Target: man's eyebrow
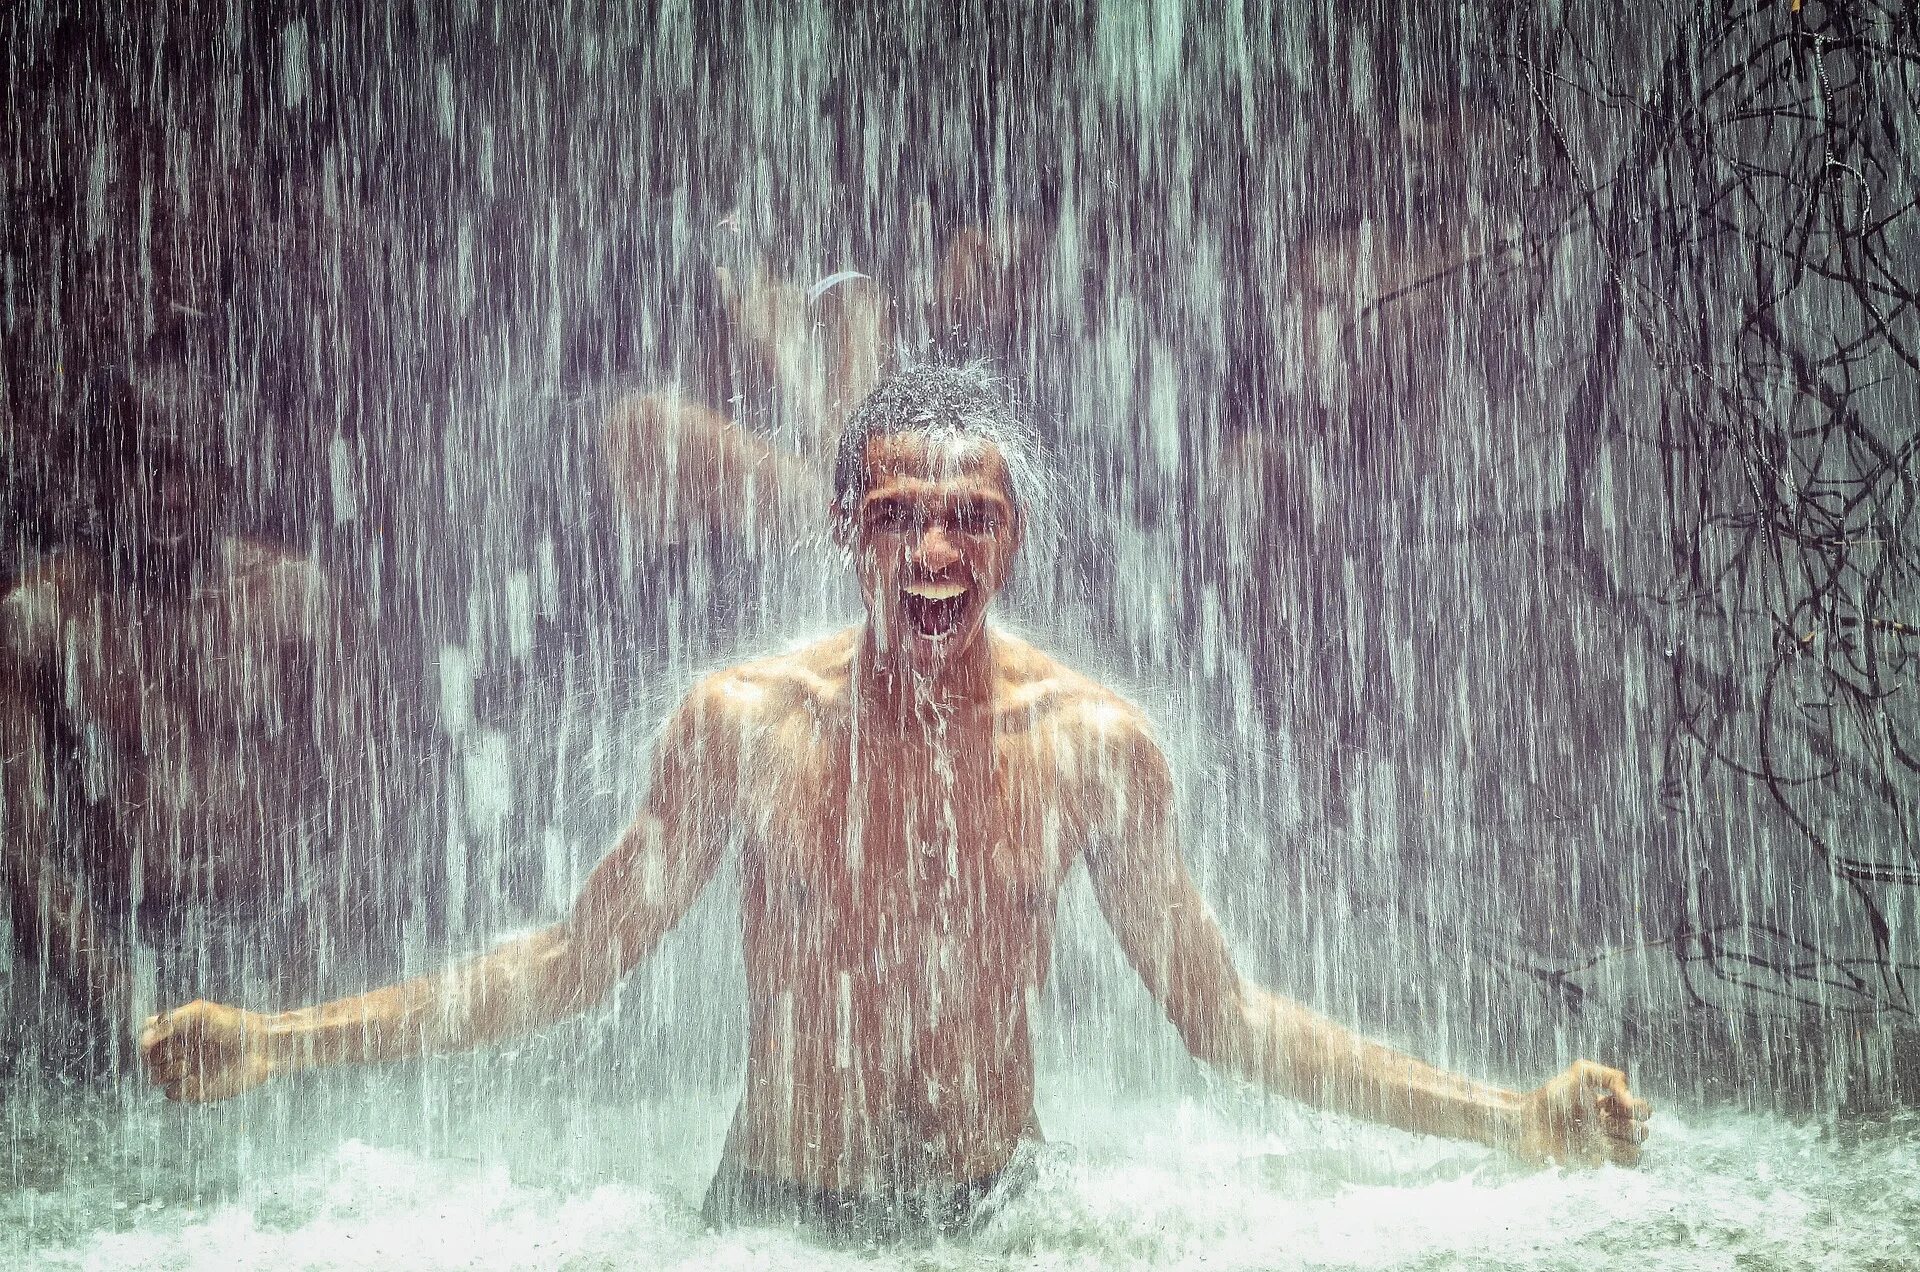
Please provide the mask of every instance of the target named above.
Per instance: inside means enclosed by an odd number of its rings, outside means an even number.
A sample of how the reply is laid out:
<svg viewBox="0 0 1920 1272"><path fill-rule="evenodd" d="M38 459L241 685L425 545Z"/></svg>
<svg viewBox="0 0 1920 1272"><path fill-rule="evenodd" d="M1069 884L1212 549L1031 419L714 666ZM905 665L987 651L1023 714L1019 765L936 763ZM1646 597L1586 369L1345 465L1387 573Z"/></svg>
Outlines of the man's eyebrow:
<svg viewBox="0 0 1920 1272"><path fill-rule="evenodd" d="M1002 490L988 488L969 492L960 498L959 505L973 511L988 510L1001 513L1009 511L1013 506L1011 501Z"/></svg>

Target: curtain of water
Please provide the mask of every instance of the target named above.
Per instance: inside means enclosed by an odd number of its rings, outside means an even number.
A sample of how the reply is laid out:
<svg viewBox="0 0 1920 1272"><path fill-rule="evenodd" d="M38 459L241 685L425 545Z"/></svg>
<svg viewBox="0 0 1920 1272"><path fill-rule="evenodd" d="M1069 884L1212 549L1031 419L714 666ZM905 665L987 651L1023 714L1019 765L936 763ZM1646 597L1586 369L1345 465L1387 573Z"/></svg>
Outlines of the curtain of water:
<svg viewBox="0 0 1920 1272"><path fill-rule="evenodd" d="M159 360L182 370L181 444L227 476L217 524L283 556L300 578L292 681L265 689L217 633L179 650L172 693L223 718L267 711L316 755L291 803L301 895L325 894L338 921L269 957L281 917L138 936L139 897L109 881L102 922L132 940L139 1009L203 993L272 1008L418 969L559 914L632 807L658 723L702 670L851 621L859 602L825 530L822 367L763 356L784 303L804 329L848 290L805 291L855 271L891 306L890 361L989 359L1045 442L1044 497L1003 620L1141 703L1176 763L1188 857L1249 975L1441 1063L1519 1083L1590 1052L1631 1059L1639 1084L1756 1107L1883 1107L1915 1084L1914 604L1916 30L1910 6L1791 4L1612 11L1496 5L1462 14L1324 4L221 5L119 16L37 0L7 10L5 357L9 638L32 644L36 586L72 562L134 555L151 505L101 476L124 439L99 423L115 374ZM513 1055L334 1077L256 1097L253 1132L157 1110L137 1086L100 1078L77 1107L61 1082L117 1063L29 948L9 963L14 1058L5 1093L17 1191L73 1202L15 1205L28 1240L76 1250L99 1206L169 1204L277 1171L309 1149L316 1088L351 1106L333 1143L397 1117L435 1155L503 1160L522 1125L473 1122L475 1108L544 1099L583 1179L619 1156L597 1111L623 1107L619 1141L687 1146L643 1168L696 1190L740 1063L738 919L723 885L606 1012L527 1041ZM1194 1068L1127 971L1089 899L1071 889L1040 1043L1045 1065L1109 1099L1190 1089ZM87 717L70 677L14 677L9 757L9 851L42 782L48 840L88 874L157 761ZM793 464L802 497L709 502L635 474L633 404L671 390ZM676 1089L715 1114L632 1105ZM86 1175L90 1138L126 1169Z"/></svg>

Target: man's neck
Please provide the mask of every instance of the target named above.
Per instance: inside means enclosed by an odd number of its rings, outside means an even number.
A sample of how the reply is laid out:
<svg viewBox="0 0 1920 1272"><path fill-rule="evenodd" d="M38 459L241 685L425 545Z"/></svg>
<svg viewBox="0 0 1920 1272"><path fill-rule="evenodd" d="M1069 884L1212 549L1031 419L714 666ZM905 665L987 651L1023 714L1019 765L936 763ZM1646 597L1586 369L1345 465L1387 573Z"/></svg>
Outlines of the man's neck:
<svg viewBox="0 0 1920 1272"><path fill-rule="evenodd" d="M870 625L862 630L856 663L854 684L857 708L871 720L895 722L902 726L963 718L991 707L994 682L994 655L990 636L984 625L971 642L930 669L916 668L879 650Z"/></svg>

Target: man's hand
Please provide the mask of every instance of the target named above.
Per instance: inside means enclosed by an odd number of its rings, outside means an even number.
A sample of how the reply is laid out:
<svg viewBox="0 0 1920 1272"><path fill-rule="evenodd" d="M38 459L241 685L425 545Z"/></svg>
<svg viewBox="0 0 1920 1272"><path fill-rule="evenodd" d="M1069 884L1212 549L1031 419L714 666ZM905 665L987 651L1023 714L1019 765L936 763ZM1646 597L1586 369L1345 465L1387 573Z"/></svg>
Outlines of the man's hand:
<svg viewBox="0 0 1920 1272"><path fill-rule="evenodd" d="M856 270L842 270L808 285L776 275L763 260L757 268L739 274L723 265L715 270L715 279L733 332L769 375L776 390L800 415L802 456L815 462L829 462L843 422L877 384L892 343L891 303L869 276Z"/></svg>
<svg viewBox="0 0 1920 1272"><path fill-rule="evenodd" d="M167 1098L192 1104L226 1100L263 1083L275 1070L267 1051L264 1020L255 1013L214 1003L196 1001L148 1019L138 1042L152 1082L162 1087Z"/></svg>
<svg viewBox="0 0 1920 1272"><path fill-rule="evenodd" d="M1648 1133L1646 1124L1652 1106L1632 1094L1623 1072L1582 1059L1524 1098L1521 1108L1520 1138L1513 1151L1524 1160L1538 1164L1597 1165L1609 1162L1624 1166L1637 1165Z"/></svg>

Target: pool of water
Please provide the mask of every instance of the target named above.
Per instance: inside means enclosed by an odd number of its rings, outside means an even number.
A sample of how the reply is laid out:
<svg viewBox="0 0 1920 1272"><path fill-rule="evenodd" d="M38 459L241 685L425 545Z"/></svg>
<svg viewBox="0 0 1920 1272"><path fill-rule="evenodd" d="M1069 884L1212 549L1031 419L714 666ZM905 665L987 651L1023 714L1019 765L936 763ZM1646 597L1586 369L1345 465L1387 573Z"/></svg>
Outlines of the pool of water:
<svg viewBox="0 0 1920 1272"><path fill-rule="evenodd" d="M1653 1144L1640 1170L1528 1171L1487 1151L1351 1123L1197 1079L1145 1094L1066 1074L1047 1078L1041 1112L1049 1137L1034 1184L978 1234L948 1242L875 1248L832 1247L791 1229L709 1230L698 1211L732 1104L727 1091L580 1091L559 1080L501 1083L501 1059L478 1058L294 1084L215 1109L179 1110L142 1093L39 1087L6 1114L13 1182L0 1203L0 1264L88 1269L943 1268L1920 1268L1920 1115L1795 1120L1767 1114L1668 1107L1655 1113Z"/></svg>

